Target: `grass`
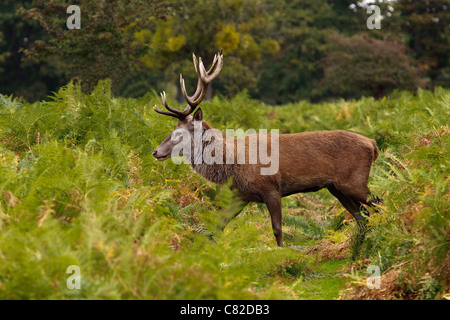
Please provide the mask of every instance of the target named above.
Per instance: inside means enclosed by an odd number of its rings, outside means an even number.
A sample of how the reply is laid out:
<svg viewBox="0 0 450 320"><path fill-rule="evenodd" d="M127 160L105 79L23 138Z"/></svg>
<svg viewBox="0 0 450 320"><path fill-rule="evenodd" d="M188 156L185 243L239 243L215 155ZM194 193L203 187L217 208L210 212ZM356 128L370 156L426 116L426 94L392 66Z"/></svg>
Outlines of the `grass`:
<svg viewBox="0 0 450 320"><path fill-rule="evenodd" d="M273 237L268 211L264 206L251 204L221 233L213 235L216 243L210 240L214 227L231 196L230 192L207 182L192 171L189 166L155 161L151 153L174 127L174 120L156 114L151 107L161 101L152 93L136 100L111 97L108 82L101 82L90 96L83 94L79 87L69 84L48 100L32 104L2 96L0 102L0 299L387 299L449 299L449 165L450 91L438 88L434 91L398 92L378 101L368 98L355 101L315 104L304 102L275 107L266 106L242 93L231 99L217 97L201 106L205 116L215 128L277 128L284 133L330 129L346 129L376 139L381 155L374 165L369 184L372 191L385 200L379 211L371 215L368 234L355 264L349 260L356 225L337 200L326 191L283 198L283 228L286 247L278 248ZM381 267L383 290L371 291L365 287L365 268L372 264ZM72 290L67 287L67 268L72 265L80 266L81 290Z"/></svg>
<svg viewBox="0 0 450 320"><path fill-rule="evenodd" d="M330 300L337 299L341 290L345 289L345 285L348 281L348 279L342 278L326 277L328 278L323 278L307 281L302 285L302 289L298 296L299 299L308 300Z"/></svg>

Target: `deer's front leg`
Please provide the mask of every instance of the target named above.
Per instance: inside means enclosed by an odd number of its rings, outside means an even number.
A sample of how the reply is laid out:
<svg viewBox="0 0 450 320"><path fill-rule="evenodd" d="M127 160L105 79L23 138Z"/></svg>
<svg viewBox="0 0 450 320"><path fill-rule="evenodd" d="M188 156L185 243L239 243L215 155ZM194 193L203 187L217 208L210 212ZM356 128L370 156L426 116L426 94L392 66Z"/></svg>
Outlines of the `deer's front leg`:
<svg viewBox="0 0 450 320"><path fill-rule="evenodd" d="M266 196L265 203L269 211L271 218L272 226L273 230L277 243L277 245L281 247L283 246L282 233L282 225L281 202L281 197L278 194L274 195Z"/></svg>

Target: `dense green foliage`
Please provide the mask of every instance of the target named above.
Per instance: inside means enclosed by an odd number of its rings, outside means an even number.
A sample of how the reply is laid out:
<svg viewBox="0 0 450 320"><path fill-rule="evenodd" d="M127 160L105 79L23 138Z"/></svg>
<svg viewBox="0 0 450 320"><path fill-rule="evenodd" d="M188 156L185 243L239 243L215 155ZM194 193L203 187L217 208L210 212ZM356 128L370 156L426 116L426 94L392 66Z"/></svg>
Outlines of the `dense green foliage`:
<svg viewBox="0 0 450 320"><path fill-rule="evenodd" d="M423 66L431 80L438 85L444 85L448 86L450 82L450 71L449 67L450 57L450 37L449 28L450 18L449 14L450 0L430 0L424 2L420 1L398 0L396 4L396 24L400 31L406 35L406 40L408 47L412 49L413 53L419 64Z"/></svg>
<svg viewBox="0 0 450 320"><path fill-rule="evenodd" d="M72 84L62 88L47 102L25 103L0 95L0 299L70 299L75 298L144 299L310 299L351 298L360 283L365 281L365 270L350 272L349 258L355 225L337 201L327 191L283 198L284 227L286 247L277 248L273 235L265 206L250 205L221 234L216 232L214 226L230 196L226 188L216 187L194 173L189 166L155 161L150 154L173 128L176 120L156 114L150 107L161 102L155 94L148 94L138 99L117 98L111 95L110 82L101 82L90 95L82 93L81 88ZM449 291L449 239L450 229L448 175L450 163L449 151L450 91L439 88L433 92L419 90L416 95L400 91L378 101L371 98L320 104L301 102L271 108L241 93L230 99L217 97L202 106L205 117L215 128L279 128L282 133L324 129L347 129L376 139L381 151L372 171L370 189L385 200L379 212L371 215L369 233L361 252L359 265L377 264L386 276L396 272L395 285L382 292L392 298L442 299ZM69 265L79 265L81 273L81 290L69 290L66 285ZM208 240L213 232L217 243Z"/></svg>
<svg viewBox="0 0 450 320"><path fill-rule="evenodd" d="M15 13L22 7L29 9L32 5L31 1L4 0L0 2L0 87L3 94L10 94L14 93L15 96L25 97L28 101L35 101L45 98L50 92L67 83L61 76L57 61L50 61L43 59L36 62L25 61L23 54L23 50L31 47L36 40L46 40L45 33L37 24L30 21L26 21Z"/></svg>
<svg viewBox="0 0 450 320"><path fill-rule="evenodd" d="M373 0L381 9L381 29L368 30L366 22L370 15L366 11L368 2L348 0L292 0L288 1L268 0L157 0L115 1L81 0L69 1L81 8L81 30L68 30L64 21L70 16L65 11L69 0L5 0L0 3L0 71L0 92L23 97L29 102L43 99L71 79L76 79L83 83L85 92L90 92L99 79L112 78L113 93L129 97L139 97L151 90L166 91L172 96L179 94L177 81L180 71L185 75L187 85L195 85L195 75L192 71L191 54L195 53L209 62L215 52L223 48L227 66L213 85L214 91L231 97L245 89L253 97L271 104L278 104L307 99L314 102L340 98L368 96L382 97L396 89L415 91L418 87L432 89L435 85L449 88L450 16L450 0L416 1L403 0L391 1Z"/></svg>
<svg viewBox="0 0 450 320"><path fill-rule="evenodd" d="M80 29L69 30L65 25L69 16L66 12L68 5L67 0L54 0L48 1L34 0L28 8L20 8L16 13L27 21L37 21L45 31L47 38L36 40L30 48L24 48L23 52L27 59L32 61L47 60L56 60L61 64L60 68L68 79L78 78L87 91L91 91L100 79L112 78L113 91L120 87L125 79L124 75L133 76L139 67L139 57L144 50L143 45L135 41L134 33L146 25L151 18L156 17L160 18L165 11L167 4L161 1L140 0L131 2L119 0L99 1L89 1L83 0L73 3L81 6L80 13ZM83 26L81 28L81 12Z"/></svg>

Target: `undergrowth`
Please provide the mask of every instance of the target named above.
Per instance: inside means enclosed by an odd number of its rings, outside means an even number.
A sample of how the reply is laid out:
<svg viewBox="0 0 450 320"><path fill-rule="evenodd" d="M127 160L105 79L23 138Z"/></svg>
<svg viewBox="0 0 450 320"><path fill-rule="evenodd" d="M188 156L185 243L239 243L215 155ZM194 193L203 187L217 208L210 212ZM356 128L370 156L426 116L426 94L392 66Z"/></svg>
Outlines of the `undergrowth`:
<svg viewBox="0 0 450 320"><path fill-rule="evenodd" d="M139 99L116 98L110 94L110 82L100 82L92 94L84 95L78 86L69 83L47 101L32 104L0 95L0 299L325 299L340 298L439 299L449 297L450 277L449 234L449 125L450 90L418 91L416 95L399 91L379 101L369 98L354 101L314 104L303 102L275 107L266 106L242 93L231 99L217 97L202 105L206 120L219 129L278 128L283 133L317 130L346 129L377 140L381 155L374 165L369 185L373 193L383 199L383 204L370 216L369 229L356 266L378 265L382 273L382 290L372 291L361 285L364 273L353 273L354 264L350 262L351 240L357 228L351 217L328 192L294 195L283 199L283 225L286 247L278 249L273 236L267 209L260 205L250 205L220 234L213 233L214 227L231 196L229 191L206 182L187 166L155 161L151 153L175 126L174 119L156 114L151 107L161 101L153 92ZM67 285L67 268L72 265L80 266L81 290L70 290Z"/></svg>

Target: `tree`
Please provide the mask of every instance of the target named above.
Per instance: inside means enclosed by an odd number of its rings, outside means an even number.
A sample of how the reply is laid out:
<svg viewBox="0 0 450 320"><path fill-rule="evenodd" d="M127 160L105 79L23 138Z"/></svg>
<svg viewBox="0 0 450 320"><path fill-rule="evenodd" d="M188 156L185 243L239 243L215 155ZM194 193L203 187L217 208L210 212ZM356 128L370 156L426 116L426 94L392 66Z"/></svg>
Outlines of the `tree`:
<svg viewBox="0 0 450 320"><path fill-rule="evenodd" d="M323 71L318 62L325 57L327 50L327 41L329 33L340 32L349 35L366 30L365 15L361 10L352 10L350 6L356 1L297 0L282 2L274 0L271 4L271 11L274 19L276 34L275 38L280 44L280 51L274 58L267 61L260 67L261 75L256 90L252 91L253 95L269 103L277 104L304 99L316 101L321 99L323 93L318 85L323 76Z"/></svg>
<svg viewBox="0 0 450 320"><path fill-rule="evenodd" d="M24 0L19 2L14 0L4 0L0 2L0 89L0 94L13 94L24 98L31 101L39 100L45 98L48 92L56 90L62 84L60 72L58 72L58 66L45 60L37 62L24 61L22 49L29 47L31 43L40 38L44 38L45 35L40 27L32 21L24 21L16 14L16 10L20 7L32 8L32 0Z"/></svg>
<svg viewBox="0 0 450 320"><path fill-rule="evenodd" d="M192 68L192 52L203 58L206 64L210 63L215 52L224 49L226 66L212 88L217 93L232 95L247 89L251 96L272 104L279 104L302 99L317 101L334 96L352 97L367 94L383 95L396 86L413 90L414 83L419 85L417 71L412 60L404 57L406 50L393 42L406 43L420 67L426 71L431 84L450 85L450 63L449 0L412 1L296 0L287 1L267 0L172 0L170 4L157 0L75 0L69 2L81 8L81 29L68 30L66 26L68 0L3 0L0 15L0 87L2 93L22 95L31 100L40 99L52 90L72 79L79 79L88 92L100 79L112 78L113 93L128 96L141 96L150 91L167 91L168 96L181 98L178 82L179 73L183 74L189 92L195 88L196 75ZM382 63L391 66L389 61L370 53L369 45L382 48L387 55L401 54L401 63L406 69L389 81L381 76ZM353 38L363 47L352 48L369 59L373 69L359 63L359 56L349 55L356 61L354 65L349 62L341 49L347 45L345 39L361 33L368 37ZM380 6L383 17L381 30L368 30L366 9L369 2ZM376 89L365 81L350 87L345 81L339 83L336 72L345 66L344 74L352 84L351 69L357 68L353 76L377 77L380 86ZM411 82L404 78L405 73L411 75ZM20 16L14 13L21 5ZM329 36L338 33L344 37ZM329 61L337 61L333 67ZM376 39L384 43L369 40Z"/></svg>
<svg viewBox="0 0 450 320"><path fill-rule="evenodd" d="M192 66L192 54L202 57L208 65L217 51L223 48L226 66L222 71L220 76L214 84L214 90L231 95L235 94L247 88L253 88L257 84L259 67L266 58L274 55L279 49L278 43L272 37L274 27L267 0L251 0L247 1L235 0L175 0L171 2L174 9L167 16L165 21L154 19L148 27L137 32L136 36L137 40L148 48L147 54L140 59L150 69L142 76L141 81L148 81L147 86L159 90L166 90L172 96L179 95L178 84L178 76L181 72L186 80L186 86L193 89L196 84L196 76Z"/></svg>
<svg viewBox="0 0 450 320"><path fill-rule="evenodd" d="M44 59L53 58L60 62L67 78L77 78L83 84L83 88L89 91L100 79L111 78L113 83L113 90L117 92L126 79L132 75L141 67L139 58L144 52L144 47L134 39L134 33L145 25L153 16L163 20L167 4L156 0L149 1L145 0L128 1L118 0L81 0L75 1L71 4L78 5L81 10L82 28L70 30L66 27L66 21L69 16L66 12L68 5L66 0L33 0L33 8L22 8L18 10L25 20L35 20L51 36L47 39L36 40L31 48L23 50L26 56L30 61L40 61Z"/></svg>
<svg viewBox="0 0 450 320"><path fill-rule="evenodd" d="M321 62L324 69L324 77L320 83L320 87L324 94L331 97L358 98L365 95L373 96L377 98L383 97L395 89L404 90L413 90L425 84L420 77L418 68L414 66L413 60L405 53L405 49L402 45L392 41L371 39L362 34L346 37L336 33L330 37L330 49L328 54Z"/></svg>
<svg viewBox="0 0 450 320"><path fill-rule="evenodd" d="M402 32L407 35L407 41L408 45L413 51L415 57L423 68L427 70L427 74L435 85L450 86L450 0L435 0L421 1L399 0L394 3L397 22Z"/></svg>

